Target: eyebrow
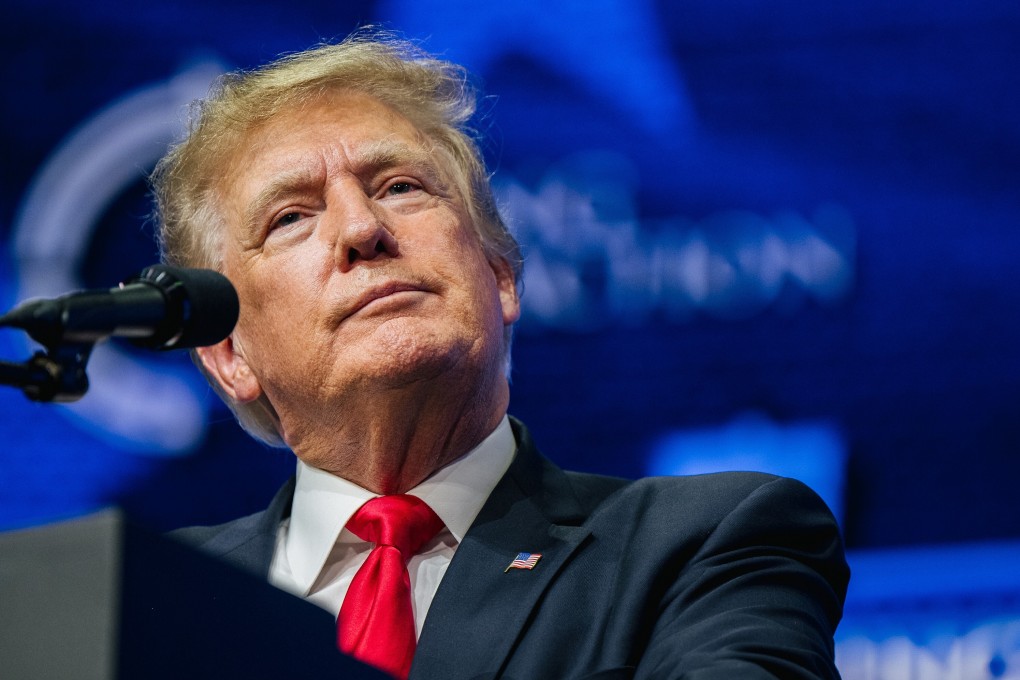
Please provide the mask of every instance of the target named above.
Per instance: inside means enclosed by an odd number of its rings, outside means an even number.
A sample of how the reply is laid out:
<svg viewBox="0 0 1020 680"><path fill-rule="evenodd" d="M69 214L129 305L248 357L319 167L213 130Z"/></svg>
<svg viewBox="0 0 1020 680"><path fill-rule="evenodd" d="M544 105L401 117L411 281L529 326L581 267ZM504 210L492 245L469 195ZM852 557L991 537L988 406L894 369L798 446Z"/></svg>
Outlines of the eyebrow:
<svg viewBox="0 0 1020 680"><path fill-rule="evenodd" d="M433 154L422 146L411 146L404 142L399 142L384 138L367 144L357 150L357 154L353 161L356 172L366 172L373 173L400 165L410 165L416 170L425 174L428 180L444 188L447 183L439 172L439 166Z"/></svg>
<svg viewBox="0 0 1020 680"><path fill-rule="evenodd" d="M276 176L249 201L243 215L243 223L246 233L251 234L259 231L257 224L261 216L268 208L272 204L284 196L305 190L321 181L320 173L309 168L304 167L282 172Z"/></svg>
<svg viewBox="0 0 1020 680"><path fill-rule="evenodd" d="M434 156L423 147L411 145L383 138L366 144L356 150L356 154L351 162L353 172L358 175L375 174L390 168L402 165L409 165L442 190L447 190L448 183L441 174ZM252 235L260 232L259 220L268 207L283 197L304 191L322 182L319 168L301 167L281 172L276 176L249 201L242 217L245 233Z"/></svg>

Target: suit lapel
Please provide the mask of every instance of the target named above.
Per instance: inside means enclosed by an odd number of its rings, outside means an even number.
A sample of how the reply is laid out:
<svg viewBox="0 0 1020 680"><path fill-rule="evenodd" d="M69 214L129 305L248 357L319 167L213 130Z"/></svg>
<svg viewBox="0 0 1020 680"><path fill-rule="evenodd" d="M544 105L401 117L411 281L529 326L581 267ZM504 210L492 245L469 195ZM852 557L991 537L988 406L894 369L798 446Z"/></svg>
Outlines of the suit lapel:
<svg viewBox="0 0 1020 680"><path fill-rule="evenodd" d="M588 529L578 526L582 520L580 509L564 473L539 456L522 425L513 422L519 450L514 462L489 498L456 553L432 603L419 642L411 678L443 677L454 667L460 677L499 674L536 604L564 563L588 535ZM542 554L533 570L515 569L504 572L519 551Z"/></svg>

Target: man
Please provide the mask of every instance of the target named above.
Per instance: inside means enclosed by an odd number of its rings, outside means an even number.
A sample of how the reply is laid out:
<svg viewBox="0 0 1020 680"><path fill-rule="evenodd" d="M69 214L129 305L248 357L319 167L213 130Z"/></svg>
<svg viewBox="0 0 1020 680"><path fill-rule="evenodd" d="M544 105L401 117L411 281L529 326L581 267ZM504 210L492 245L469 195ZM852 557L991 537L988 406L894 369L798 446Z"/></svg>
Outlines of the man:
<svg viewBox="0 0 1020 680"><path fill-rule="evenodd" d="M462 70L386 36L362 32L338 44L291 56L254 72L228 77L204 105L190 135L162 161L155 175L163 251L170 264L217 268L233 281L242 303L238 326L226 341L197 351L203 370L249 431L264 441L289 447L298 456L297 474L264 512L218 527L185 530L180 536L338 614L340 647L397 677L436 678L835 678L832 635L840 615L848 576L836 524L819 499L797 482L752 473L634 481L563 472L540 456L523 425L507 418L510 329L519 316L520 253L497 212L478 149L464 131L475 105ZM414 525L411 549L383 535Z"/></svg>

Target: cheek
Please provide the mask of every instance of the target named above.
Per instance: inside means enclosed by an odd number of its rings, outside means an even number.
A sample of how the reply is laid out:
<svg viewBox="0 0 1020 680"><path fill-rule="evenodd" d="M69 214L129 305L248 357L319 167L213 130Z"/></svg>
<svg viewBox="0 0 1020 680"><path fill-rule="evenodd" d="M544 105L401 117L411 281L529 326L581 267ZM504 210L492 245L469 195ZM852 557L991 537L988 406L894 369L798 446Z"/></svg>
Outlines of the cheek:
<svg viewBox="0 0 1020 680"><path fill-rule="evenodd" d="M299 310L305 309L311 301L318 299L320 292L317 288L319 273L309 265L318 261L320 254L311 251L307 246L270 256L263 254L242 263L238 266L239 275L238 288L241 301L253 314L266 315L280 309L291 310L291 316L295 321L299 320Z"/></svg>
<svg viewBox="0 0 1020 680"><path fill-rule="evenodd" d="M302 297L292 284L281 283L295 280L285 276L261 277L248 276L238 287L241 311L237 329L241 342L248 346L249 351L262 355L271 355L280 350L293 337L304 334L302 324L312 316L302 303Z"/></svg>
<svg viewBox="0 0 1020 680"><path fill-rule="evenodd" d="M499 289L492 271L487 262L483 259L459 271L461 277L462 297L464 308L462 312L472 325L477 326L477 332L483 335L489 328L502 330L503 322L503 312Z"/></svg>

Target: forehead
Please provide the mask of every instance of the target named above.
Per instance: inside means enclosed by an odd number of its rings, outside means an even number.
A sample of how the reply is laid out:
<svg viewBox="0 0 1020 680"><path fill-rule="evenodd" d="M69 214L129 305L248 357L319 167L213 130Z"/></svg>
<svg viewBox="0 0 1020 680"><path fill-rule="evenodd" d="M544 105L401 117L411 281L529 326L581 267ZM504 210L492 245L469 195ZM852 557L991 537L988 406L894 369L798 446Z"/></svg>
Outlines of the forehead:
<svg viewBox="0 0 1020 680"><path fill-rule="evenodd" d="M394 109L372 96L355 92L334 92L286 107L266 121L241 134L233 151L226 161L219 185L221 197L240 200L281 175L320 173L341 170L357 170L360 165L371 164L378 165L408 160L437 162L424 134L409 120Z"/></svg>

